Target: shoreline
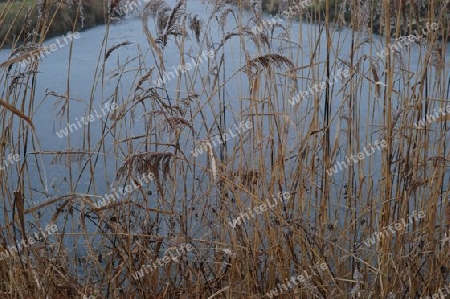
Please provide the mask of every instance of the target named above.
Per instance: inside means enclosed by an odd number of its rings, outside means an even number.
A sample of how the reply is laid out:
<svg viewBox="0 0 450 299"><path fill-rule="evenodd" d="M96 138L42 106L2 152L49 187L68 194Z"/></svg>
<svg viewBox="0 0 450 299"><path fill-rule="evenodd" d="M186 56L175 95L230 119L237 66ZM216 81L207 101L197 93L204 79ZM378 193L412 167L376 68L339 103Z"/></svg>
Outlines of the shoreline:
<svg viewBox="0 0 450 299"><path fill-rule="evenodd" d="M340 13L338 10L336 10L334 5L330 5L329 24L339 28L345 27L350 28L349 23L351 23L352 14L350 8L348 11ZM439 21L438 19L434 20L427 19L426 11L422 9L417 23L411 24L400 24L400 36L408 36L414 34L414 31L418 31L422 29L424 23L432 21ZM288 3L282 6L282 0L263 0L262 7L263 12L272 15L276 15L296 5L296 2ZM367 25L372 33L377 35L384 36L385 32L381 29L382 25L380 20L380 16L375 13L374 7L371 12L370 21ZM308 12L321 15L325 15L325 9L324 0L313 0L311 4L306 7ZM443 40L445 35L450 36L449 31L444 31L444 35L442 32L438 32L437 40ZM395 27L394 25L391 29L390 38L396 38ZM399 7L395 9L399 9L408 13L409 7ZM315 22L311 20L311 24L324 22L324 18ZM438 0L437 5L442 5L445 0ZM393 8L397 6L397 4L391 3ZM318 5L317 1L321 2ZM447 28L447 25L442 27ZM407 27L410 25L411 28Z"/></svg>
<svg viewBox="0 0 450 299"><path fill-rule="evenodd" d="M52 18L55 11L58 10L50 27L46 29L46 33L43 41L65 34L70 31L79 32L96 27L107 23L109 15L107 9L106 1L92 0L83 1L82 13L80 15L78 5L50 5L39 10L37 6L33 1L24 3L16 3L12 5L6 6L6 3L0 3L0 9L7 10L4 20L0 25L0 41L1 49L13 49L25 44L25 41L32 39L32 42L39 43L39 36L31 36L29 32L25 34L22 31L24 22L30 22L30 28L36 28L38 21L41 22L43 17ZM122 0L116 1L115 5L119 5ZM39 27L37 31L42 30Z"/></svg>

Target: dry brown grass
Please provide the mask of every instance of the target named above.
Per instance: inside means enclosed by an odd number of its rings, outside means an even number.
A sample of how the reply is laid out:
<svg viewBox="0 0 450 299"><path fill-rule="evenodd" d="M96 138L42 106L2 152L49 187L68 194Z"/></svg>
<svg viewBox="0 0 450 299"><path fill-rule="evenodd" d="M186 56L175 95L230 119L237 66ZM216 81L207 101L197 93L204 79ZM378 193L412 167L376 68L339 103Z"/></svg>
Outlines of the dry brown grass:
<svg viewBox="0 0 450 299"><path fill-rule="evenodd" d="M149 2L143 9L142 22L151 55L138 52L139 67L130 69L116 55L118 49L133 45L128 41L110 42L106 36L100 52L90 98L86 100L90 111L107 100L120 106L100 125L83 127L83 143L75 144L70 135L63 141L69 145L64 151L38 141L41 125L33 121L42 100L36 97L39 61L24 71L17 66L19 57L2 64L0 70L0 161L10 153L20 153L21 160L0 173L2 217L0 221L1 249L10 246L48 224L57 223L59 230L55 236L29 247L20 255L0 261L0 298L81 298L85 295L97 298L260 298L295 274L310 270L310 266L324 262L329 268L299 286L282 293L279 298L414 298L434 294L450 280L448 246L441 242L450 228L449 177L448 127L446 117L419 130L412 125L437 108L447 105L450 80L445 56L447 41L438 41L447 28L426 37L427 45L413 48L420 54L417 62L406 50L379 60L371 42L381 37L371 34L364 1L348 1L352 11L350 30L336 31L328 21L330 0L323 1L325 15L314 12L300 15L300 23L288 23L254 34L251 29L266 17L248 3L229 4L223 1L211 4L211 15L199 16L186 11L186 3L182 1L171 7L162 0ZM214 50L216 58L204 61L197 69L182 73L167 84L157 87L151 83L173 66L164 64L169 47L178 49L180 65L206 50ZM171 261L139 280L132 277L135 272L164 254L165 249L190 242L196 249L176 262ZM73 120L73 93L80 87L72 86L68 76L64 93L48 91L45 101L52 101L63 126ZM342 80L342 86L329 86L293 107L288 102L298 91L307 89L307 83L320 83L340 69L349 69L351 76ZM155 174L155 180L134 190L117 203L99 209L94 206L100 196L131 183L149 171ZM330 177L325 171L347 155L358 153L378 139L385 139L389 146ZM208 149L196 158L189 151L247 119L253 127L230 141ZM425 218L369 247L362 242L382 229L420 210L425 212ZM228 222L280 192L289 192L290 199L233 228ZM379 5L386 45L391 32L400 32L400 24L393 21L404 16L404 10L393 10L389 0L382 0ZM426 14L429 21L445 25L448 8L430 0ZM47 181L46 170L53 164L64 166L64 179ZM48 12L36 25L43 38L29 42L41 43L53 19ZM141 114L145 128L142 134L133 134ZM117 79L115 88L106 88L110 75ZM248 7L252 20L243 19L243 7ZM289 33L292 25L298 27L301 34L293 36ZM225 30L226 22L236 22L234 31ZM125 83L125 73L132 73L133 84ZM42 195L48 199L37 204L28 204ZM352 43L350 52L343 52L342 43ZM96 90L104 90L104 99L95 99ZM117 63L113 72L106 66L106 61ZM94 137L93 129L102 130L101 138ZM212 31L212 24L217 25L222 35ZM418 64L418 71L411 72L411 64ZM239 49L230 46L237 40ZM59 188L65 191L51 196ZM312 49L308 56L303 48ZM230 73L228 65L236 66Z"/></svg>

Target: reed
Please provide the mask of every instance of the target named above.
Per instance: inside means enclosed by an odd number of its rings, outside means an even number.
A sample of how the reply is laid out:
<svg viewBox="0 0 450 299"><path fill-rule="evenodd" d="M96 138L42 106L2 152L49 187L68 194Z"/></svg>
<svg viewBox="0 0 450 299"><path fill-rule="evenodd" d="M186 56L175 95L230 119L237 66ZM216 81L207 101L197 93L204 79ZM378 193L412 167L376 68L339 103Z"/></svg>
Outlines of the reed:
<svg viewBox="0 0 450 299"><path fill-rule="evenodd" d="M108 18L91 86L75 86L71 78L73 44L72 40L65 86L47 90L43 99L37 95L40 60L33 61L24 71L19 65L21 58L41 47L56 17L54 7L68 1L39 1L42 14L34 29L40 36L30 40L0 65L0 162L17 153L21 158L0 171L1 235L0 252L47 226L57 224L58 232L0 262L1 298L84 298L260 298L274 296L278 298L415 298L435 295L450 279L449 245L444 242L450 233L448 124L446 116L419 128L413 125L447 104L450 81L446 58L448 5L440 1L415 1L421 11L412 2L400 1L403 5L400 10L390 1L342 1L345 6L339 8L338 1L324 0L301 13L298 19L269 24L258 3L216 1L209 3L209 15L197 15L189 11L189 3L181 0L172 6L162 0L149 1L141 9L142 30L147 42L144 49L127 40L109 40L112 27ZM85 104L87 116L104 101L118 105L100 120L82 126L82 142L69 134L61 139L65 147L44 143L37 115L44 113L61 129L74 120L74 108ZM404 26L421 31L423 18L440 26L416 43L381 58L375 54L392 43L390 37L399 38ZM293 105L289 101L301 91L322 83L342 69L350 72L336 85L327 84L319 91ZM95 203L106 193L111 195L133 185L120 199L103 206ZM331 177L326 171L352 154L358 159ZM164 260L166 251L189 244L194 248L171 260ZM75 32L83 16L82 1L72 1L77 7L71 31ZM358 154L383 139L388 144L361 159ZM188 63L213 50L215 55L188 69ZM371 19L378 13L382 35L373 34ZM279 194L290 196L262 211L262 207ZM240 123L251 122L251 126L230 137ZM152 84L169 72L177 74L168 81ZM89 97L77 100L78 89L89 90ZM136 279L137 273L152 264L155 269ZM147 173L155 175L146 183L136 183ZM16 9L18 1L8 1L5 10ZM247 214L242 224L231 226L230 222ZM31 34L33 29L24 22L22 34ZM205 155L191 155L195 148L203 148ZM366 246L368 238L379 236L373 246ZM126 48L134 54L124 58L120 50ZM0 15L0 29L6 24L4 11ZM43 111L41 106L51 104L55 110ZM379 234L389 227L396 233ZM344 43L351 43L350 51L344 50ZM6 38L0 42L0 50L7 43ZM63 175L54 174L62 167ZM397 230L395 223L405 224Z"/></svg>

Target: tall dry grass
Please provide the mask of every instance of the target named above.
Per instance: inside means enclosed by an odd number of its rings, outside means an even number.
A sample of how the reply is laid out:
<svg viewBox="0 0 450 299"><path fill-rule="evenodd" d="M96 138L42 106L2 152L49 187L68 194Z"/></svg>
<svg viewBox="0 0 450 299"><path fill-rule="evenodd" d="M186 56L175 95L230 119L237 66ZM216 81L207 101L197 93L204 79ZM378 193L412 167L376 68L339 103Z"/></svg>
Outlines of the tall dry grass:
<svg viewBox="0 0 450 299"><path fill-rule="evenodd" d="M449 228L447 120L435 122L418 131L413 124L448 101L449 81L446 63L447 39L439 40L438 35L447 36L447 6L435 1L426 2L423 16L411 5L396 10L390 1L347 1L347 9L351 11L350 23L339 13L335 24L330 16L331 0L322 1L322 9L301 13L300 22L287 22L256 34L250 29L266 20L258 4L217 2L210 4L210 15L196 15L186 10L186 1L171 6L161 0L155 0L142 7L142 25L150 55L137 53L138 68L127 68L114 54L129 42L108 40L112 27L108 23L87 103L90 111L106 100L120 106L102 126L86 125L82 144L76 144L68 134L65 151L38 139L40 123L33 121L42 100L36 97L39 61L21 71L14 56L1 66L0 157L19 152L22 160L0 173L3 214L1 222L2 248L7 248L49 223L58 223L57 235L27 249L20 255L0 261L2 298L78 298L91 295L97 298L260 298L286 280L318 263L327 263L328 269L282 294L278 298L415 298L433 294L449 280L449 245L441 242ZM403 18L440 23L439 32L426 36L426 44L413 46L419 58L404 50L380 60L376 55L378 39L389 45L391 34L399 38ZM100 188L107 182L113 182L115 187L129 184L151 170L156 180L138 189L116 204L98 209L94 204L99 196L112 190ZM151 83L173 67L167 63L169 49L177 48L178 57L169 60L179 64L212 49L216 55L192 71L184 73L158 88ZM189 152L213 135L225 132L239 121L252 121L251 130L194 158ZM195 251L165 265L135 281L133 273L164 254L165 249L191 242ZM349 69L351 76L292 107L287 101L310 83L320 83L340 69ZM279 192L289 192L290 199L233 229L228 222ZM326 171L335 163L383 138L389 146L330 177ZM411 215L413 211L423 211L427 217L367 248L363 243L374 233ZM79 87L71 85L69 72L64 93L47 92L64 124L73 121L72 93ZM65 165L65 193L31 205L36 196L48 195L56 183L46 182L50 162ZM40 46L54 17L50 1L44 1L42 18L36 23L40 38L32 41ZM384 37L371 34L371 16L378 12ZM106 63L115 61L116 86L109 95L106 87L111 73ZM138 115L142 115L146 127L140 135L133 134ZM130 85L123 77L131 73L134 79ZM82 176L90 177L86 186L79 183ZM351 43L350 52L344 52L343 43ZM345 23L351 31L334 29ZM104 98L96 99L96 91L102 89ZM101 138L94 137L93 130L101 130ZM226 29L229 22L235 24L233 32ZM298 27L298 35L292 35L291 27ZM40 177L33 176L32 167L37 169ZM238 40L239 49L229 45ZM236 66L230 73L228 65Z"/></svg>

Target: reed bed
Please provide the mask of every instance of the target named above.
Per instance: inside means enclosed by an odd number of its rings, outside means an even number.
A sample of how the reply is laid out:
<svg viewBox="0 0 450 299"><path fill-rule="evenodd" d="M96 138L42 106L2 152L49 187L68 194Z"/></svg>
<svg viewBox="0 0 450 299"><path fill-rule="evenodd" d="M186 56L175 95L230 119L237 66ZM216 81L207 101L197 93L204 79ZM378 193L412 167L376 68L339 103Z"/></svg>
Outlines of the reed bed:
<svg viewBox="0 0 450 299"><path fill-rule="evenodd" d="M144 3L138 12L147 44L134 48L137 52L124 58L121 50L133 46L130 40L108 40L115 27L105 9L106 29L98 56L91 87L72 85L69 71L74 63L70 55L66 84L59 91L48 89L44 98L38 97L39 60L21 69L18 63L29 50L40 46L57 14L52 7L68 1L38 1L40 16L35 28L22 27L31 36L24 45L14 44L13 55L0 66L0 159L9 165L0 171L1 227L1 252L49 226L57 225L58 230L0 261L0 298L266 298L275 288L279 298L417 298L435 295L450 281L449 241L445 242L450 233L448 119L444 115L418 129L414 124L448 104L450 77L447 63L448 7L443 1L401 1L400 8L388 1L314 1L314 6L297 13L300 19L270 24L259 3L207 2L209 15L197 15L189 10L190 2L180 1L171 5L161 0ZM69 134L56 145L44 141L41 123L34 121L39 113L47 113L60 129L73 122L77 105L85 105L87 114L106 102L116 104L101 121L83 124L81 141ZM376 53L394 42L402 33L420 29L428 22L439 24L439 28L408 46L380 58ZM339 81L292 105L290 101L299 93L334 76ZM157 79L194 59L199 65L155 85ZM332 175L326 171L358 152L364 155ZM122 186L131 188L117 200L98 202L104 194L115 194ZM73 33L83 16L83 1L72 1L78 6ZM372 34L372 16L378 15L382 35ZM90 88L89 97L80 100L75 97L79 88ZM366 149L383 139L387 144L368 155ZM367 246L366 241L382 231L384 235ZM305 274L304 281L287 282L295 275ZM8 154L19 153L20 161L8 161ZM339 70L348 70L348 76L336 77ZM151 172L154 176L148 182L141 179ZM279 10L286 10L293 3L284 3ZM46 103L55 109L42 112ZM231 225L240 216L241 224ZM0 27L5 22L0 12ZM55 169L64 169L58 176Z"/></svg>

